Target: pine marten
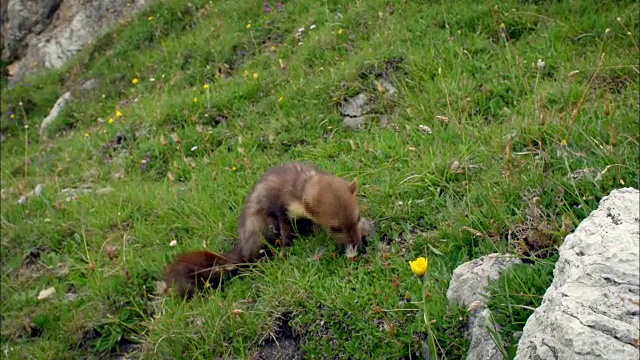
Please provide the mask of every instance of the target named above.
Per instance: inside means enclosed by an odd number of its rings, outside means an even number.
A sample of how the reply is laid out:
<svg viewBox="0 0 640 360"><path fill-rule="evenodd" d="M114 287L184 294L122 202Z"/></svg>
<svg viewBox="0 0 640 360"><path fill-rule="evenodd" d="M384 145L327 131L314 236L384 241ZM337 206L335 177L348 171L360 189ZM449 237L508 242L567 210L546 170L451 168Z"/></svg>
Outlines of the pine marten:
<svg viewBox="0 0 640 360"><path fill-rule="evenodd" d="M361 242L371 235L371 225L368 220L361 218L357 194L358 186L356 180L349 182L344 179L328 173L313 165L300 162L292 162L270 168L254 185L244 205L238 227L238 244L228 253L218 254L207 251L196 251L179 255L166 269L164 278L167 286L174 289L179 295L192 295L195 289L207 284L213 288L218 287L224 275L234 275L240 267L254 261L263 256L268 244L278 246L289 246L294 236L310 233L314 225L328 231L339 246L347 251L347 256L353 256Z"/></svg>

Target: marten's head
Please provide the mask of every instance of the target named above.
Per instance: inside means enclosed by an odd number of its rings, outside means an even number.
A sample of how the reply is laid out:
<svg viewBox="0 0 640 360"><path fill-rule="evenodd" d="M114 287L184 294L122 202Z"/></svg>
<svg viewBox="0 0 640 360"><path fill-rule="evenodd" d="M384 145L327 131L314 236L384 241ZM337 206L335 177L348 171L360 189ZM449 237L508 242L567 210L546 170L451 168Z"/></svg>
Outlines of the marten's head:
<svg viewBox="0 0 640 360"><path fill-rule="evenodd" d="M338 244L346 248L356 249L362 240L362 230L360 226L360 209L356 193L358 189L357 181L348 182L341 178L330 175L319 175L312 179L305 190L303 202L305 210L311 215L314 221L328 231Z"/></svg>

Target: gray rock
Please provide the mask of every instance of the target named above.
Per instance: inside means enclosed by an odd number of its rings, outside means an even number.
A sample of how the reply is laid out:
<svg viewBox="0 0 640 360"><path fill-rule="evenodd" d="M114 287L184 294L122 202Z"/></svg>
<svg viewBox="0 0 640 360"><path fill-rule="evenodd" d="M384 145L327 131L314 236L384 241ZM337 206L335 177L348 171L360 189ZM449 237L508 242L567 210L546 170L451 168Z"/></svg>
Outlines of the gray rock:
<svg viewBox="0 0 640 360"><path fill-rule="evenodd" d="M365 93L361 93L353 97L349 98L342 104L341 109L342 114L349 117L359 117L363 115L366 109L366 105L369 99L369 95Z"/></svg>
<svg viewBox="0 0 640 360"><path fill-rule="evenodd" d="M465 263L459 266L454 270L447 293L447 297L450 303L456 303L461 306L469 307L473 305L477 314L486 306L487 300L487 293L485 289L490 281L496 280L499 276L501 272L516 264L521 263L520 259L508 255L494 254L490 254Z"/></svg>
<svg viewBox="0 0 640 360"><path fill-rule="evenodd" d="M39 197L44 189L44 185L42 184L37 184L33 191L30 192L20 197L18 201L19 204L25 204L30 198L35 197Z"/></svg>
<svg viewBox="0 0 640 360"><path fill-rule="evenodd" d="M540 307L536 309L525 325L515 359L638 359L640 352L637 344L640 331L640 240L639 219L640 193L637 189L625 188L616 190L601 200L600 205L578 227L574 233L567 236L559 250L560 256L556 265L553 283L546 292Z"/></svg>
<svg viewBox="0 0 640 360"><path fill-rule="evenodd" d="M99 82L95 79L91 79L86 81L81 85L79 87L75 87L71 90L63 94L55 103L47 117L42 121L40 128L40 137L46 137L46 132L49 126L53 123L65 106L68 101L72 99L75 94L80 90L85 91L93 89Z"/></svg>
<svg viewBox="0 0 640 360"><path fill-rule="evenodd" d="M498 279L500 273L521 262L521 260L510 255L490 254L461 265L454 270L447 294L449 303L467 307L469 311L469 316L467 326L467 331L471 341L466 360L498 360L502 357L488 329L495 326L497 331L501 329L492 321L490 310L486 308L488 294L486 288L489 282Z"/></svg>
<svg viewBox="0 0 640 360"><path fill-rule="evenodd" d="M360 116L356 117L344 117L342 124L344 126L353 129L357 129L362 127L365 122L366 118L366 116Z"/></svg>
<svg viewBox="0 0 640 360"><path fill-rule="evenodd" d="M384 97L389 98L393 98L395 97L397 93L397 89L388 80L384 79L380 79L378 83L379 83L380 89L383 94Z"/></svg>
<svg viewBox="0 0 640 360"><path fill-rule="evenodd" d="M492 312L488 309L483 309L476 317L472 327L469 330L469 335L471 340L466 359L471 360L502 360L502 356L495 343L499 339L493 339L491 334L488 328L492 328L499 332L500 328L492 318Z"/></svg>
<svg viewBox="0 0 640 360"><path fill-rule="evenodd" d="M111 0L95 1L73 0L10 0L1 2L0 15L2 22L0 34L7 45L2 54L2 60L12 62L8 67L10 86L41 69L58 68L98 36L109 30L116 23L137 12L153 0Z"/></svg>
<svg viewBox="0 0 640 360"><path fill-rule="evenodd" d="M55 103L47 117L42 121L40 128L40 136L45 137L48 128L54 121L58 116L67 103L67 101L71 99L71 93L70 91L63 94Z"/></svg>
<svg viewBox="0 0 640 360"><path fill-rule="evenodd" d="M51 22L53 14L59 7L62 0L11 0L9 1L3 1L0 10L0 17L2 20L2 29L1 33L6 46L3 50L2 56L3 60L11 61L15 59L26 50L27 44L24 42L30 34L40 34L48 27Z"/></svg>

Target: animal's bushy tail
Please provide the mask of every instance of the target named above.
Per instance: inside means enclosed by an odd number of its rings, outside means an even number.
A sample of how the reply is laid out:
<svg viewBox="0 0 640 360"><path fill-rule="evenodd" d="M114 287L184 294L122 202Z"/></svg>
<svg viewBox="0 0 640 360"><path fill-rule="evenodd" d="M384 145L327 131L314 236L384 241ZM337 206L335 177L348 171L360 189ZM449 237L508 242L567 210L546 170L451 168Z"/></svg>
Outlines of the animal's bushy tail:
<svg viewBox="0 0 640 360"><path fill-rule="evenodd" d="M216 288L220 285L223 279L235 275L246 262L240 255L240 248L236 247L231 252L219 254L204 250L188 252L177 256L165 269L164 278L167 287L175 290L178 295L182 296L186 295L191 296L195 290L207 287Z"/></svg>

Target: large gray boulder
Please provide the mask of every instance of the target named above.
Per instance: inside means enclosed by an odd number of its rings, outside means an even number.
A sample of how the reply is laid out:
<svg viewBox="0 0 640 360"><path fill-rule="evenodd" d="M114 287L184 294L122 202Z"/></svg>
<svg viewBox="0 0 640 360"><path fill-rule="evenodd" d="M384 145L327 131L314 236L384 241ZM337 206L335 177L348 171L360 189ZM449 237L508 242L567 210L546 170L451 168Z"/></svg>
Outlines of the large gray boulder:
<svg viewBox="0 0 640 360"><path fill-rule="evenodd" d="M467 327L467 334L471 342L466 356L466 360L501 360L502 356L490 333L489 328L500 329L492 319L491 311L486 308L488 293L486 289L489 282L497 280L502 272L506 271L516 264L520 264L521 260L508 254L504 255L495 253L487 255L465 263L456 268L453 273L447 293L447 297L450 303L468 308L469 312Z"/></svg>
<svg viewBox="0 0 640 360"><path fill-rule="evenodd" d="M42 69L58 68L95 38L111 28L116 23L137 12L153 0L106 0L96 1L74 0L7 0L0 3L0 19L2 23L0 33L5 45L2 54L2 60L12 63L8 67L10 84L14 84L30 74Z"/></svg>
<svg viewBox="0 0 640 360"><path fill-rule="evenodd" d="M560 256L556 265L553 283L544 295L541 305L527 321L518 345L516 360L533 359L638 359L640 355L638 345L640 333L640 214L640 193L637 189L625 188L614 191L601 200L599 207L582 222L573 234L567 236L559 250Z"/></svg>

